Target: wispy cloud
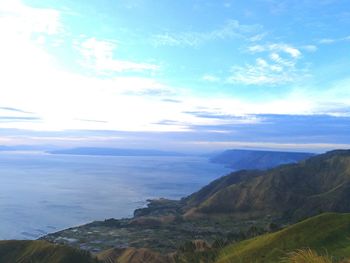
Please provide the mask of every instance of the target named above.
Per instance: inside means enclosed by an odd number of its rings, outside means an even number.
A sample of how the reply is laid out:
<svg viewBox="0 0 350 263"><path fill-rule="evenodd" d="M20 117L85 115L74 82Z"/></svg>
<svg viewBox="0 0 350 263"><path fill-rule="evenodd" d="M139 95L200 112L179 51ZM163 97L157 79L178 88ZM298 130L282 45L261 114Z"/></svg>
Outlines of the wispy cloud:
<svg viewBox="0 0 350 263"><path fill-rule="evenodd" d="M337 116L349 116L349 82L339 84L343 89L331 90L327 93L315 86L308 94L309 87L303 86L294 88L299 91L292 95L289 89L272 96L250 99L240 91L225 93L228 89L226 82L255 85L277 85L295 82L309 73L303 63L308 52L315 52L318 46L312 45L298 46L285 43L265 42L267 37L258 25L243 25L235 20L230 20L220 28L210 27L210 23L203 25L203 31L169 32L152 37L153 45L164 45L188 47L198 46L212 41L225 40L228 47L235 46L235 42L249 43L249 48L243 50L244 54L237 54L237 63L225 78L223 70L209 65L197 65L205 60L191 61L187 68L202 68L204 72L193 71L187 72L183 79L197 79L195 83L188 82L188 86L179 88L175 76L167 76L166 74L180 71L163 72L161 78L156 74L161 68L152 61L120 59L119 42L102 37L84 36L68 35L78 40L75 44L83 64L93 70L88 76L75 71L68 72L70 68L62 69L62 64L56 62L77 62L66 58L71 49L62 60L52 54L43 45L46 37L57 35L68 29L63 27L61 13L55 10L29 7L16 0L1 2L0 9L6 9L5 15L0 17L0 30L2 37L0 44L0 88L1 92L0 105L11 106L0 108L2 119L0 128L11 128L42 131L75 130L81 134L85 130L121 131L132 134L141 131L155 134L155 142L161 132L177 133L195 131L201 127L222 135L230 133L224 129L230 126L230 131L236 130L238 126L256 126L264 122L259 114L317 114L321 113ZM209 44L209 49L200 50L213 57L227 56L222 64L232 63L233 59L226 54L243 51L228 48L218 52ZM174 68L182 66L169 59L181 55L170 48L167 62ZM205 94L201 88L215 85L219 88ZM285 124L263 130L264 135L271 133ZM135 44L135 48L145 48L144 43L139 46ZM135 55L148 52L137 50ZM202 82L201 87L197 87L199 78ZM287 39L281 35L275 39ZM109 74L103 77L95 73ZM36 114L28 115L31 111Z"/></svg>
<svg viewBox="0 0 350 263"><path fill-rule="evenodd" d="M42 119L32 112L26 111L18 108L10 107L0 107L0 123L3 124L27 123L38 123L42 121Z"/></svg>
<svg viewBox="0 0 350 263"><path fill-rule="evenodd" d="M258 58L254 64L248 64L244 66L235 66L231 68L232 74L227 80L228 83L241 83L247 85L273 85L289 83L294 81L298 76L297 72L295 68L294 64L284 65L280 62L268 62L262 58Z"/></svg>
<svg viewBox="0 0 350 263"><path fill-rule="evenodd" d="M224 121L223 123L236 124L255 124L259 123L264 120L256 115L247 114L243 115L236 115L219 113L214 111L188 111L183 113L189 114L200 118L201 118Z"/></svg>
<svg viewBox="0 0 350 263"><path fill-rule="evenodd" d="M299 67L298 64L303 57L302 51L313 52L317 51L317 46L313 45L307 45L296 47L290 44L282 43L258 44L259 41L253 45L249 46L245 51L251 54L258 56L253 63L246 63L243 65L233 65L230 71L230 76L225 78L219 77L213 74L206 74L201 77L202 81L221 83L239 83L247 85L276 85L290 83L303 78L308 75L306 67Z"/></svg>
<svg viewBox="0 0 350 263"><path fill-rule="evenodd" d="M60 12L54 9L42 8L35 8L24 5L21 1L17 0L10 1L1 1L0 10L2 14L0 18L0 28L2 33L10 31L14 34L19 33L24 36L30 35L33 33L44 33L49 35L53 35L63 30L63 27L60 21Z"/></svg>
<svg viewBox="0 0 350 263"><path fill-rule="evenodd" d="M83 65L92 68L101 73L106 72L119 72L132 71L136 72L149 71L155 71L159 70L159 66L154 64L129 61L125 60L121 60L114 58L114 52L117 47L117 43L114 41L102 40L98 40L95 38L89 38L80 43L76 43L76 47L80 52L84 58Z"/></svg>
<svg viewBox="0 0 350 263"><path fill-rule="evenodd" d="M132 146L150 148L166 147L168 149L195 149L199 151L233 148L282 149L309 151L324 151L339 148L350 148L349 141L350 136L348 132L350 118L319 115L278 115L256 115L261 121L257 123L238 123L226 124L220 123L216 125L209 121L207 125L197 125L188 126L189 119L181 118L180 120L175 118L164 119L154 124L169 131L164 133L158 131L152 132L133 131L87 130L41 131L6 130L0 129L0 140L7 144L39 143L65 145L72 146L92 145L112 147L128 147ZM206 111L202 114L214 115L214 112ZM174 127L183 127L175 131ZM228 117L223 114L223 118Z"/></svg>
<svg viewBox="0 0 350 263"><path fill-rule="evenodd" d="M29 112L21 109L10 107L0 107L0 110L8 111L12 112L23 113L28 114L32 114L32 112Z"/></svg>
<svg viewBox="0 0 350 263"><path fill-rule="evenodd" d="M27 122L40 121L41 119L37 117L31 117L15 116L0 116L0 121L1 123L5 123L22 122Z"/></svg>
<svg viewBox="0 0 350 263"><path fill-rule="evenodd" d="M350 41L350 36L345 36L347 37L333 38L324 38L320 40L319 41L320 44L332 44L346 41Z"/></svg>
<svg viewBox="0 0 350 263"><path fill-rule="evenodd" d="M257 35L257 34L261 29L261 25L247 25L241 24L236 20L229 20L220 28L205 32L187 31L189 32L176 32L178 33L169 32L153 35L151 39L151 43L156 46L197 46L206 42L236 38L241 38L248 39Z"/></svg>
<svg viewBox="0 0 350 263"><path fill-rule="evenodd" d="M161 100L164 102L177 103L181 103L181 100L166 98Z"/></svg>
<svg viewBox="0 0 350 263"><path fill-rule="evenodd" d="M98 120L83 119L76 119L79 121L85 122L100 123L108 123L108 121Z"/></svg>
<svg viewBox="0 0 350 263"><path fill-rule="evenodd" d="M301 51L297 48L291 45L283 43L272 43L274 44L261 45L257 45L249 46L248 49L249 52L254 53L267 52L265 51L280 53L284 53L289 55L293 58L299 58L301 55Z"/></svg>
<svg viewBox="0 0 350 263"><path fill-rule="evenodd" d="M258 57L254 63L247 64L243 66L233 66L231 70L232 74L227 80L228 83L240 83L248 85L273 85L290 83L305 75L305 69L300 69L296 66L298 61L302 56L302 52L294 46L282 43L277 44L259 45L255 45L248 47L248 52L253 54L258 53L264 53L265 57Z"/></svg>

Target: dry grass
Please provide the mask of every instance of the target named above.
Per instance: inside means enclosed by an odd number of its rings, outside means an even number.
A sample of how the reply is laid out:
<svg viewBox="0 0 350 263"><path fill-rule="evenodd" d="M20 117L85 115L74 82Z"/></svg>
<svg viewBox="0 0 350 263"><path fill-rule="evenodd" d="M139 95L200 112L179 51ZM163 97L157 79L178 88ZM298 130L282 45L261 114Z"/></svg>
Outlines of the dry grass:
<svg viewBox="0 0 350 263"><path fill-rule="evenodd" d="M330 257L322 255L317 254L316 252L310 249L305 249L303 250L298 250L291 253L288 256L284 262L287 263L333 263L334 261Z"/></svg>

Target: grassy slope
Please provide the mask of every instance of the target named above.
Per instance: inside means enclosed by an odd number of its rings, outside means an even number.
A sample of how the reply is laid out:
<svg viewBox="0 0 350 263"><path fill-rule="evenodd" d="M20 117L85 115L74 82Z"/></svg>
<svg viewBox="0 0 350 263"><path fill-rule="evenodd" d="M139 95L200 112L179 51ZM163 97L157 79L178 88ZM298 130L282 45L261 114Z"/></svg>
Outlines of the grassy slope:
<svg viewBox="0 0 350 263"><path fill-rule="evenodd" d="M98 254L98 258L101 262L110 263L133 263L131 262L140 263L176 263L171 258L165 255L162 255L156 252L146 249L138 249L132 248L120 249L114 248L116 249L110 249L102 252Z"/></svg>
<svg viewBox="0 0 350 263"><path fill-rule="evenodd" d="M263 171L253 170L243 170L241 171L235 172L219 178L215 180L198 191L192 194L187 197L182 199L182 202L185 202L185 206L188 208L194 207L200 204L218 192L227 187L238 184L244 181L263 175Z"/></svg>
<svg viewBox="0 0 350 263"><path fill-rule="evenodd" d="M83 251L60 245L56 245L49 243L45 241L0 241L0 262L17 263L26 263L30 262L37 263L93 263L98 262L91 257L89 253Z"/></svg>
<svg viewBox="0 0 350 263"><path fill-rule="evenodd" d="M264 172L263 176L251 177L247 180L230 185L224 185L218 189L203 198L199 198L199 205L189 212L209 215L212 214L228 214L235 215L246 214L247 217L256 217L260 218L267 215L290 217L297 220L317 214L321 211L334 212L343 212L350 211L350 203L342 201L350 197L350 151L334 151L321 155L317 156L297 164L281 166ZM234 173L228 177L234 177L238 174ZM197 202L191 200L192 204Z"/></svg>
<svg viewBox="0 0 350 263"><path fill-rule="evenodd" d="M310 248L321 253L326 253L338 257L350 257L350 214L325 213L321 215L311 218L274 233L264 235L248 240L240 242L223 249L217 263L256 262L267 262L271 263L276 262L280 262L287 253L297 249Z"/></svg>

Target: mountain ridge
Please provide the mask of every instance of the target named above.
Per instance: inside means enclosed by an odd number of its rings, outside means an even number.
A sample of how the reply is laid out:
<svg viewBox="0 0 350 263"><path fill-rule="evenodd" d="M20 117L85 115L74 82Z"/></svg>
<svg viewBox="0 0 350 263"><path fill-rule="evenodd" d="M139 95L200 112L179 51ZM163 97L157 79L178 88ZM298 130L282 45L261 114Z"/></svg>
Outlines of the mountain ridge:
<svg viewBox="0 0 350 263"><path fill-rule="evenodd" d="M231 149L220 153L210 158L211 162L216 163L223 164L228 167L236 170L249 169L258 169L263 170L272 168L280 165L292 163L296 163L303 160L304 160L316 155L314 153L300 152L276 151L258 150L236 149Z"/></svg>
<svg viewBox="0 0 350 263"><path fill-rule="evenodd" d="M190 198L190 205L188 205L188 200L184 200L191 209L187 213L187 217L196 212L208 215L215 213L222 214L237 214L241 213L246 214L249 218L249 212L255 210L255 216L265 216L269 215L282 216L288 216L295 219L317 214L318 211L330 211L341 212L350 211L350 206L341 202L345 198L350 197L350 151L346 150L341 151L337 150L313 157L295 164L284 165L265 171L240 171L218 179L217 185L221 182L230 180L235 183L225 185L221 188L215 190L214 193L201 200ZM200 192L206 189L202 188L201 190L191 196L201 196ZM236 176L245 178L234 182ZM304 212L308 209L310 213ZM191 202L196 205L191 205ZM290 215L287 214L292 211Z"/></svg>

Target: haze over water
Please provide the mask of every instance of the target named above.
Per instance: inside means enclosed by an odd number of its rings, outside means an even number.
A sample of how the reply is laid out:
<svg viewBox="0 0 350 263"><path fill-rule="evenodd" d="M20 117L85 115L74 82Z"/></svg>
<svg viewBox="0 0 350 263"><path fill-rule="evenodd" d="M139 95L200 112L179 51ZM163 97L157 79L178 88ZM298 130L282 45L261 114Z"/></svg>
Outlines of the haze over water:
<svg viewBox="0 0 350 263"><path fill-rule="evenodd" d="M210 163L207 158L201 157L110 157L88 156L53 155L38 153L0 153L0 239L30 239L37 238L44 234L95 220L101 220L112 217L117 218L132 216L133 210L146 204L146 199L163 197L177 199L185 196L197 190L214 179L229 172L229 170L220 165Z"/></svg>

